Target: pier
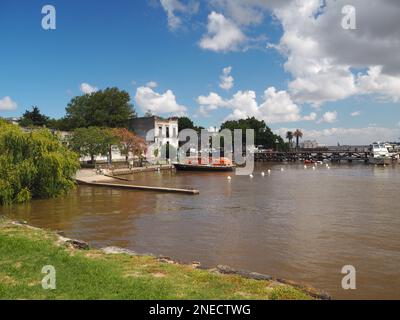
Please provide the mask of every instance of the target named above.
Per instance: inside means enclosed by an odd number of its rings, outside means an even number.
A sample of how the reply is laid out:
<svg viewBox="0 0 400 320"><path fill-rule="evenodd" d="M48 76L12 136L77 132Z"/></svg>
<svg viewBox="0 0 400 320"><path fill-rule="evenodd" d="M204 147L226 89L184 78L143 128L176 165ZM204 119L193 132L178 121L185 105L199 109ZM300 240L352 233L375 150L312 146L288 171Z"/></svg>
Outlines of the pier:
<svg viewBox="0 0 400 320"><path fill-rule="evenodd" d="M199 190L193 189L186 189L176 188L164 187L144 186L140 185L122 184L115 183L111 182L91 182L76 180L80 184L84 184L93 186L113 188L128 189L132 190L149 191L157 192L172 193L179 193L193 195L197 195L200 193Z"/></svg>
<svg viewBox="0 0 400 320"><path fill-rule="evenodd" d="M309 160L319 161L328 160L333 162L337 162L346 161L346 162L361 161L367 163L369 158L371 154L371 151L363 149L363 150L313 150L296 150L284 152L276 151L261 151L254 153L254 158L256 162L281 162L286 161L291 162Z"/></svg>
<svg viewBox="0 0 400 320"><path fill-rule="evenodd" d="M197 195L200 193L199 190L187 188L185 189L181 188L161 187L153 186L135 185L122 182L118 184L116 178L110 175L104 174L97 174L92 170L80 170L77 174L75 179L78 184L81 184L99 187L103 187L124 189L144 191L148 191L168 193L178 193L192 195ZM130 181L120 178L119 179L127 182Z"/></svg>

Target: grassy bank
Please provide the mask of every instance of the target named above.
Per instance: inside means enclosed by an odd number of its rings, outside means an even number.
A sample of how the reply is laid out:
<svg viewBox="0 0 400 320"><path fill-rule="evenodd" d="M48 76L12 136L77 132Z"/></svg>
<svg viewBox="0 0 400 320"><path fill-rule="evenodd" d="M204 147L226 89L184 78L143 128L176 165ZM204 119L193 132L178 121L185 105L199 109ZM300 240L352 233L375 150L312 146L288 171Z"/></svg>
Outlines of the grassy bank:
<svg viewBox="0 0 400 320"><path fill-rule="evenodd" d="M0 299L309 299L310 296L298 289L272 281L260 281L247 279L234 275L225 275L205 270L195 269L191 266L187 265L164 263L153 257L106 254L98 250L77 250L59 243L59 236L52 232L16 225L7 220L0 218ZM43 290L41 283L42 279L45 275L40 272L45 265L53 265L56 270L56 282L57 288L53 290Z"/></svg>

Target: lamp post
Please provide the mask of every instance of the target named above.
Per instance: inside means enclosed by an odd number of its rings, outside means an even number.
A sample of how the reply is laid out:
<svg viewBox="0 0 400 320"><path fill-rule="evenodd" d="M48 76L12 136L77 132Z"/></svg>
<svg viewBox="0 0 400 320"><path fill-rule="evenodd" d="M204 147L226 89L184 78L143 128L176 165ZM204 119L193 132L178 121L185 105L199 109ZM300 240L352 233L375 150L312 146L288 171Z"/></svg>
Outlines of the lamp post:
<svg viewBox="0 0 400 320"><path fill-rule="evenodd" d="M279 140L277 139L275 140L276 146L276 152L278 152Z"/></svg>

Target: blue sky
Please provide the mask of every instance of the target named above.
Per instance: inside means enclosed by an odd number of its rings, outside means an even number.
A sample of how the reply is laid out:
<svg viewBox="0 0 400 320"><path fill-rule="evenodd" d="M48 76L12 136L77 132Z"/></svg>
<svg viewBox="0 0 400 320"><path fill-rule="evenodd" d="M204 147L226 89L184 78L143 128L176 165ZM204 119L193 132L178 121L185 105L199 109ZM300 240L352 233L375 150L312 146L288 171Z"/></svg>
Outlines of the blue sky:
<svg viewBox="0 0 400 320"><path fill-rule="evenodd" d="M169 2L120 0L114 1L70 1L2 0L0 4L0 37L2 41L0 60L0 117L19 116L33 105L37 105L47 115L58 118L64 116L66 105L73 96L82 94L80 86L84 83L89 84L94 90L114 86L128 91L139 114L143 114L147 107L157 113L164 116L177 113L175 104L183 108L183 113L193 118L195 122L204 126L218 126L224 119L235 118L234 114L259 115L277 132L299 127L309 133L309 138L318 138L327 143L345 139L329 129L358 129L350 141L355 143L364 140L356 136L369 128L378 128L383 137L400 137L400 111L397 97L388 97L387 90L365 94L344 93L344 97L322 99L316 103L313 98L303 98L301 89L290 84L299 77L299 71L284 65L292 56L274 48L267 48L267 44L279 44L285 33L290 31L284 20L273 14L274 7L253 7L263 13L262 21L246 22L225 5L216 5L213 0L200 2L171 0L169 4L175 17L179 18L179 27L172 27L168 22L168 12L165 5ZM215 44L217 40L210 31L211 13L223 23L220 32L241 32L247 39L235 38L223 48L211 49L200 43L206 36ZM40 12L45 4L52 4L56 9L56 30L44 30L40 24L44 15ZM225 67L231 67L230 76L234 78L233 86L229 90L220 88L220 77ZM250 106L236 106L242 100L233 98L240 91L243 97L250 91L255 93L257 98L245 100ZM210 93L216 93L222 102L215 105L208 100L200 109L199 96L209 97ZM251 111L253 99L259 108L266 101L265 112ZM275 87L269 94L269 100L263 97L265 89ZM280 103L286 104L287 110L280 114ZM13 103L13 107L7 106L7 96ZM189 5L198 4L194 9L187 9ZM148 85L149 81L156 82L157 86ZM226 38L231 34L220 34ZM163 96L169 89L171 94ZM296 54L293 47L291 55Z"/></svg>

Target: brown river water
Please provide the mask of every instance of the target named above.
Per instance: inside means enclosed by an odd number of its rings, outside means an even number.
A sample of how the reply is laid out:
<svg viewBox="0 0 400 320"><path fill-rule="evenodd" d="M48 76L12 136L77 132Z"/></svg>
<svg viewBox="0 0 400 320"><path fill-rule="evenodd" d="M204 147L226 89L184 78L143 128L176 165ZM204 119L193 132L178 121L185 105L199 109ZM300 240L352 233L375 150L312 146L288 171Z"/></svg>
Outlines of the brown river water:
<svg viewBox="0 0 400 320"><path fill-rule="evenodd" d="M240 269L244 269L305 283L326 291L337 299L400 299L400 166L378 167L363 165L332 165L331 171L322 166L315 170L304 170L303 165L270 165L260 164L256 169L253 180L246 176L236 176L231 173L174 173L170 172L137 174L133 177L136 184L181 187L192 187L200 190L200 195L170 194L81 186L67 196L55 199L33 201L28 205L18 205L11 208L0 208L0 212L12 218L27 220L31 225L64 231L66 236L89 241L94 247L119 246L141 252L167 255L185 262L200 261L203 265L212 267L218 264L225 264ZM356 269L357 290L343 290L341 286L341 270L344 265L353 265ZM261 171L273 170L271 175L261 176ZM227 175L232 175L232 181L227 180Z"/></svg>

